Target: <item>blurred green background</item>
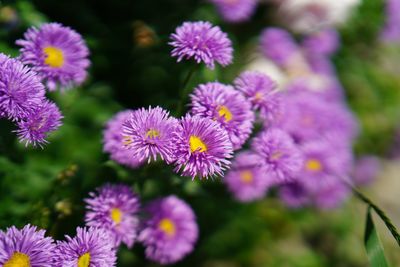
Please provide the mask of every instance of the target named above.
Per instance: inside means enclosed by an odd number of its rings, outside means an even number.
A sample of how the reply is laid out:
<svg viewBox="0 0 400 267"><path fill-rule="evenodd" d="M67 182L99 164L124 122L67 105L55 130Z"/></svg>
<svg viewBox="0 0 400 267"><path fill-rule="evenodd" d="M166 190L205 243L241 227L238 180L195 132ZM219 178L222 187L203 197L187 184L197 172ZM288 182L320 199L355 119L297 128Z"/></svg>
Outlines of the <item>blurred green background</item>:
<svg viewBox="0 0 400 267"><path fill-rule="evenodd" d="M218 180L202 182L179 178L162 163L135 170L124 168L111 161L102 151L102 130L105 122L117 112L124 109L158 105L175 111L179 100L179 90L190 66L189 62L177 64L169 54L171 49L167 44L169 34L185 20L208 20L221 26L234 42L235 64L225 69L208 70L201 67L192 81L192 85L217 79L223 82L231 82L246 62L245 52L248 47L256 44L258 35L264 27L276 24L268 14L272 12L267 5L262 5L250 22L238 25L224 24L212 6L204 1L186 0L139 1L73 0L64 1L42 0L30 1L20 0L0 2L0 51L17 57L18 53L15 43L28 27L48 21L59 22L71 27L83 35L90 48L91 56L90 78L82 87L62 93L58 92L48 94L60 107L65 117L63 127L49 138L51 143L43 149L26 148L15 139L12 123L0 119L0 229L13 225L21 226L29 222L47 229L55 238L62 238L64 234L73 234L76 226L83 225L84 204L82 199L97 186L107 182L123 182L133 185L144 201L161 195L176 194L190 203L196 212L200 228L200 239L194 252L175 266L233 267L240 266L299 267L336 266L368 266L362 242L366 207L353 198L340 209L329 211L306 209L292 211L284 207L273 195L262 201L249 204L237 204ZM349 104L360 120L362 132L355 146L356 155L372 153L382 157L383 169L377 180L366 192L400 225L400 203L398 199L400 160L394 156L400 149L395 145L400 116L400 46L383 44L378 39L384 20L384 3L380 0L365 0L346 24L341 28L342 46L333 59L346 92ZM131 251L123 247L119 253L118 266L158 266L145 260L142 245L136 245ZM398 248L385 229L381 226L379 230L389 259L393 266L400 266L400 256Z"/></svg>

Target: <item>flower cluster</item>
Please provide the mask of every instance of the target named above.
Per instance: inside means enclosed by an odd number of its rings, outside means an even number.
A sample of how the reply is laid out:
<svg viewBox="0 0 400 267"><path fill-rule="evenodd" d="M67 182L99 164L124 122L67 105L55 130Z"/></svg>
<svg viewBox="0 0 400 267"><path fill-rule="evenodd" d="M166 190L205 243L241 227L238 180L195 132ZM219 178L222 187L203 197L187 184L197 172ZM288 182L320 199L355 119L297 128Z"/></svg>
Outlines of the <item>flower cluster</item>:
<svg viewBox="0 0 400 267"><path fill-rule="evenodd" d="M139 220L139 199L128 186L106 184L90 194L87 199L86 228L77 227L75 237L66 236L64 241L55 241L50 237L45 237L45 230L38 230L35 226L27 225L21 230L13 226L4 232L0 230L0 265L6 267L28 267L32 266L55 267L75 266L82 267L109 267L116 266L117 258L116 254L119 246L123 243L132 248L135 241L140 241L146 248L146 255L149 259L162 264L169 264L179 261L193 250L199 232L195 215L190 206L175 196L170 196L151 201L143 208L144 217Z"/></svg>
<svg viewBox="0 0 400 267"><path fill-rule="evenodd" d="M239 201L249 201L262 198L269 187L278 186L281 199L290 207L298 207L306 205L314 205L320 208L332 208L337 206L351 193L346 183L353 171L353 162L352 143L358 132L358 126L354 117L345 104L333 69L329 63L329 57L338 46L337 34L331 29L305 38L302 49L288 33L280 28L265 29L261 38L261 49L266 57L276 63L289 78L280 91L273 90L275 86L263 73L246 71L237 78L235 84L253 104L258 113L263 126L261 131L251 142L251 150L241 153L232 165L232 170L226 175L228 188ZM258 99L262 99L262 104L255 102L255 92L264 92ZM262 179L267 186L258 186L258 190L252 190ZM272 103L276 103L275 108L260 112ZM279 96L279 102L271 101L271 96ZM272 114L278 109L275 116L266 117L261 114ZM315 79L322 79L327 82L315 83ZM263 169L259 174L254 170Z"/></svg>
<svg viewBox="0 0 400 267"><path fill-rule="evenodd" d="M49 90L54 90L58 87L67 88L81 84L86 78L86 70L90 63L87 57L89 52L87 47L79 34L73 30L58 23L47 23L38 28L33 27L26 32L23 39L15 42L21 46L20 55L16 60L0 53L0 118L7 118L15 122L18 128L16 132L20 141L29 144L42 146L46 141L48 134L58 129L61 125L62 115L57 106L45 98L45 89L44 82Z"/></svg>

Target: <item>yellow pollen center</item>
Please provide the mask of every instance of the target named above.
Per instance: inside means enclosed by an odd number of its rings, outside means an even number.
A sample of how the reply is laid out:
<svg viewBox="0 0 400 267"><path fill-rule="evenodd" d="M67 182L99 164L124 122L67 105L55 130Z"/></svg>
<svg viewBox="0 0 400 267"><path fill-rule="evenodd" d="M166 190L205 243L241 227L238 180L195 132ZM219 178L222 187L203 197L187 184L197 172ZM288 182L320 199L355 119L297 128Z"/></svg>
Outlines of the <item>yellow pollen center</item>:
<svg viewBox="0 0 400 267"><path fill-rule="evenodd" d="M11 257L3 266L4 267L31 267L30 263L30 259L29 256L23 253L17 252L15 252Z"/></svg>
<svg viewBox="0 0 400 267"><path fill-rule="evenodd" d="M315 159L309 159L306 163L306 169L310 171L317 172L322 170L322 165L320 161Z"/></svg>
<svg viewBox="0 0 400 267"><path fill-rule="evenodd" d="M255 95L255 99L257 100L261 100L263 96L263 94L259 92L258 91Z"/></svg>
<svg viewBox="0 0 400 267"><path fill-rule="evenodd" d="M112 210L111 208L110 215L111 219L116 223L114 224L119 224L122 220L122 218L123 214L121 210L117 208L113 208Z"/></svg>
<svg viewBox="0 0 400 267"><path fill-rule="evenodd" d="M270 157L270 160L278 160L284 155L283 153L279 151L276 151L272 153Z"/></svg>
<svg viewBox="0 0 400 267"><path fill-rule="evenodd" d="M148 138L152 139L160 136L160 134L157 130L151 129L147 131L146 136Z"/></svg>
<svg viewBox="0 0 400 267"><path fill-rule="evenodd" d="M123 145L127 146L131 144L133 141L131 137L129 136L124 136L123 139Z"/></svg>
<svg viewBox="0 0 400 267"><path fill-rule="evenodd" d="M218 109L218 113L220 117L224 117L225 121L228 122L232 120L233 116L229 109L226 106L222 105L217 108Z"/></svg>
<svg viewBox="0 0 400 267"><path fill-rule="evenodd" d="M43 51L46 55L45 60L45 64L49 65L51 67L58 68L63 66L64 64L64 56L62 50L52 46L48 46L43 49Z"/></svg>
<svg viewBox="0 0 400 267"><path fill-rule="evenodd" d="M252 182L253 180L253 175L251 171L247 170L240 172L240 178L243 183L248 184Z"/></svg>
<svg viewBox="0 0 400 267"><path fill-rule="evenodd" d="M89 267L90 263L90 261L91 257L89 252L88 252L84 254L79 257L77 267Z"/></svg>
<svg viewBox="0 0 400 267"><path fill-rule="evenodd" d="M192 135L189 140L191 152L203 152L207 151L207 147L199 137Z"/></svg>
<svg viewBox="0 0 400 267"><path fill-rule="evenodd" d="M170 236L174 236L176 232L176 228L175 225L172 220L165 218L161 220L158 225L159 229L165 233L166 235Z"/></svg>

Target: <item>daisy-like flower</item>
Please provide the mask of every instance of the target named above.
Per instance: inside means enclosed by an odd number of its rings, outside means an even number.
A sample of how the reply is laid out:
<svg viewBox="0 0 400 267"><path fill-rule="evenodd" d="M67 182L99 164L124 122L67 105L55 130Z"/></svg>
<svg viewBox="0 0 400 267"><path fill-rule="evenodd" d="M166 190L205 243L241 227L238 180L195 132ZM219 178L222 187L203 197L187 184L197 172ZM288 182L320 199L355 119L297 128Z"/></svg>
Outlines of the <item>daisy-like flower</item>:
<svg viewBox="0 0 400 267"><path fill-rule="evenodd" d="M180 260L192 251L198 238L198 227L196 221L195 215L190 206L182 200L174 196L169 196L164 198L153 201L147 205L145 209L148 217L144 219L142 231L139 236L139 240L146 248L145 252L148 259L163 264L171 264Z"/></svg>
<svg viewBox="0 0 400 267"><path fill-rule="evenodd" d="M294 139L299 142L309 141L313 141L325 136L333 134L337 135L337 137L343 140L351 140L356 136L358 128L357 123L352 113L341 103L337 103L327 100L312 92L303 91L296 93L290 93L285 99L285 103L287 107L280 125L283 129L293 136Z"/></svg>
<svg viewBox="0 0 400 267"><path fill-rule="evenodd" d="M32 114L28 115L28 116L17 123L19 129L16 130L19 140L26 143L26 145L30 144L42 146L42 144L47 143L46 139L50 132L52 132L56 130L62 125L61 121L63 117L60 111L57 106L53 103L47 100L45 100L42 105L35 108Z"/></svg>
<svg viewBox="0 0 400 267"><path fill-rule="evenodd" d="M0 117L7 117L13 120L17 120L28 116L34 112L35 108L41 105L44 100L45 90L42 84L35 73L25 66L19 61L0 53Z"/></svg>
<svg viewBox="0 0 400 267"><path fill-rule="evenodd" d="M228 132L231 141L235 150L241 148L250 135L252 131L254 119L254 114L251 108L250 102L238 91L231 86L222 84L218 82L210 82L212 83L202 84L197 87L191 95L191 113L195 115L212 119L220 123L223 128Z"/></svg>
<svg viewBox="0 0 400 267"><path fill-rule="evenodd" d="M299 51L299 49L295 41L290 34L290 33L283 29L271 27L265 29L261 34L260 40L261 50L264 56L272 60L277 64L281 66L287 65Z"/></svg>
<svg viewBox="0 0 400 267"><path fill-rule="evenodd" d="M235 88L242 92L246 97L252 104L254 110L260 110L260 114L262 118L270 123L278 119L283 113L282 97L282 93L277 90L277 84L268 76L263 73L256 71L245 71L238 76L234 81Z"/></svg>
<svg viewBox="0 0 400 267"><path fill-rule="evenodd" d="M351 191L349 187L336 177L332 177L323 183L319 188L314 190L310 188L310 195L312 196L313 204L317 207L321 209L331 209L339 207L351 194Z"/></svg>
<svg viewBox="0 0 400 267"><path fill-rule="evenodd" d="M199 21L197 22L184 22L182 26L177 27L176 32L171 35L171 41L169 44L174 47L172 51L171 55L178 58L177 61L179 62L183 59L189 59L193 58L197 63L204 62L209 69L214 69L216 62L223 66L226 66L232 63L233 55L233 51L232 44L226 33L222 32L218 26L214 26L209 22Z"/></svg>
<svg viewBox="0 0 400 267"><path fill-rule="evenodd" d="M21 60L26 64L31 66L41 77L46 82L47 86L50 91L54 90L59 86L62 88L69 88L80 84L86 79L87 73L87 69L90 64L88 59L89 51L80 34L70 28L57 23L46 23L39 28L31 27L24 35L24 39L17 40L17 44L23 48L20 49L21 55Z"/></svg>
<svg viewBox="0 0 400 267"><path fill-rule="evenodd" d="M134 156L134 152L126 148L124 144L125 141L123 137L123 123L128 120L131 116L133 110L126 110L118 113L111 118L107 123L103 132L103 151L109 153L112 160L116 161L118 163L132 168L136 168L143 164L143 160L139 160L139 158Z"/></svg>
<svg viewBox="0 0 400 267"><path fill-rule="evenodd" d="M8 228L6 232L0 231L0 265L4 267L53 267L52 263L55 246L51 237L45 237L45 230L38 230L35 226L27 225L22 229L18 229L13 226Z"/></svg>
<svg viewBox="0 0 400 267"><path fill-rule="evenodd" d="M124 145L132 152L134 157L141 161L147 159L149 163L152 160L156 160L158 155L169 164L172 160L173 146L172 138L172 134L177 126L177 120L169 115L169 112L159 107L154 108L150 107L146 109L143 108L132 112L130 117L123 125Z"/></svg>
<svg viewBox="0 0 400 267"><path fill-rule="evenodd" d="M116 266L116 252L113 246L114 245L108 231L101 229L91 227L89 228L82 228L78 227L76 236L72 238L73 237L66 236L66 241L59 241L57 244L54 260L54 264L50 265L53 267L110 267Z"/></svg>
<svg viewBox="0 0 400 267"><path fill-rule="evenodd" d="M276 128L272 128L260 133L258 137L254 138L252 145L253 150L262 157L266 171L270 173L277 184L278 183L287 182L295 179L303 166L303 155L292 139L285 131Z"/></svg>
<svg viewBox="0 0 400 267"><path fill-rule="evenodd" d="M224 20L230 22L241 22L249 20L253 14L257 6L257 0L210 0L211 3L213 3Z"/></svg>
<svg viewBox="0 0 400 267"><path fill-rule="evenodd" d="M260 156L252 152L243 152L238 154L233 163L231 168L224 178L224 181L230 191L239 202L248 202L263 198L271 184L270 178L267 172L262 167L263 160Z"/></svg>
<svg viewBox="0 0 400 267"><path fill-rule="evenodd" d="M85 218L86 225L103 229L109 231L114 240L115 247L118 247L122 243L126 244L129 248L132 247L136 238L139 221L137 215L139 208L139 199L127 185L113 185L107 184L95 190L98 192L91 192L89 198L85 199L87 211Z"/></svg>
<svg viewBox="0 0 400 267"><path fill-rule="evenodd" d="M399 26L400 20L400 1L398 0L387 0L385 5L386 17L385 27L384 28L381 35L384 41L398 43L400 40L400 30L398 24Z"/></svg>
<svg viewBox="0 0 400 267"><path fill-rule="evenodd" d="M304 157L304 162L302 170L299 174L299 179L300 179L311 187L318 187L324 182L324 178L328 176L336 177L340 179L339 177L347 176L351 170L352 164L351 149L337 146L336 143L330 142L327 140L319 139L312 142L308 142L301 145L301 150Z"/></svg>
<svg viewBox="0 0 400 267"><path fill-rule="evenodd" d="M173 142L175 145L174 155L175 161L175 172L181 171L181 175L186 176L190 176L194 179L196 175L202 178L217 175L222 176L224 171L229 167L230 163L229 159L232 157L233 149L227 133L223 128L221 128L219 123L211 119L187 114L187 115L180 120L179 125L174 133Z"/></svg>

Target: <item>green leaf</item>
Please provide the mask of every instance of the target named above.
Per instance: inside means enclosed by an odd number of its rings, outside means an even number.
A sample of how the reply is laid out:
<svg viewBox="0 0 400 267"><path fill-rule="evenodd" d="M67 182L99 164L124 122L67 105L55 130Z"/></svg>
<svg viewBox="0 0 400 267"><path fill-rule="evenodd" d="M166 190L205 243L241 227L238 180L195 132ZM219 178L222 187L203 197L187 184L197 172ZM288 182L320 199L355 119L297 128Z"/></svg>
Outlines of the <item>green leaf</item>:
<svg viewBox="0 0 400 267"><path fill-rule="evenodd" d="M371 208L370 206L368 207L367 216L364 243L371 267L387 267L389 266L386 260L381 242L380 242L371 214Z"/></svg>

